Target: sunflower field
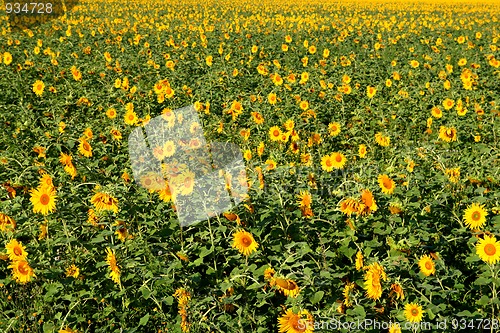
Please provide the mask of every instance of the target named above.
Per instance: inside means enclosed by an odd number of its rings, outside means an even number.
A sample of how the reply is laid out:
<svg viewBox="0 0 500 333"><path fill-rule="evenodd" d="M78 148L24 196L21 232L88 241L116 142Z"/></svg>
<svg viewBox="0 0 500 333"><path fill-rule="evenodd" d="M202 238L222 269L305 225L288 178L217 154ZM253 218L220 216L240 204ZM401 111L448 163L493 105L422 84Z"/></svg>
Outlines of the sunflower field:
<svg viewBox="0 0 500 333"><path fill-rule="evenodd" d="M1 0L0 27L0 332L157 332L277 332L284 333L339 332L500 332L500 1L238 0L81 0L65 7L62 15L19 28L11 11L19 1ZM177 199L189 196L197 179L189 170L181 173L176 186L147 187L154 179L135 179L130 157L129 135L159 116L170 123L183 122L176 110L192 105L202 124L194 124L208 142L232 143L240 148L246 174L243 181L248 190L240 204L189 227L179 224ZM152 151L159 159L179 153L173 141Z"/></svg>

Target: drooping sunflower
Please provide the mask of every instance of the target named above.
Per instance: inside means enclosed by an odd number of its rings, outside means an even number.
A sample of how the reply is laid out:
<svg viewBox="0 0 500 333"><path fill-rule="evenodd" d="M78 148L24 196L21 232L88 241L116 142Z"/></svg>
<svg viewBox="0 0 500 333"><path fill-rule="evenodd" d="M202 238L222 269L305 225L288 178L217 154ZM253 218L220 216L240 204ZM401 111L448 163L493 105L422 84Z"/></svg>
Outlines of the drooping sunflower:
<svg viewBox="0 0 500 333"><path fill-rule="evenodd" d="M476 245L476 252L483 261L490 264L494 264L500 260L500 243L497 241L495 236L491 236L485 235L483 239L480 239Z"/></svg>
<svg viewBox="0 0 500 333"><path fill-rule="evenodd" d="M101 192L97 192L91 199L91 203L95 206L96 211L108 210L112 211L115 213L119 212L118 211L118 200L112 196L106 193Z"/></svg>
<svg viewBox="0 0 500 333"><path fill-rule="evenodd" d="M381 189L383 193L387 194L391 194L393 193L396 186L394 181L388 176L384 174L378 176L378 182Z"/></svg>
<svg viewBox="0 0 500 333"><path fill-rule="evenodd" d="M402 286L398 283L394 283L392 284L391 285L391 293L396 294L396 298L399 300L403 300L405 297L404 292Z"/></svg>
<svg viewBox="0 0 500 333"><path fill-rule="evenodd" d="M376 262L367 266L364 278L365 281L364 286L368 297L374 300L380 299L382 292L382 288L380 280L383 279L384 281L388 279L383 268L379 263Z"/></svg>
<svg viewBox="0 0 500 333"><path fill-rule="evenodd" d="M43 187L31 190L31 196L30 200L33 205L33 209L34 213L40 213L46 216L50 212L54 212L56 208L56 198L57 198L55 189L52 187Z"/></svg>
<svg viewBox="0 0 500 333"><path fill-rule="evenodd" d="M345 198L347 199L343 199L340 203L340 208L341 212L350 217L353 213L357 213L361 204L356 199L352 198Z"/></svg>
<svg viewBox="0 0 500 333"><path fill-rule="evenodd" d="M274 126L269 129L269 134L271 141L280 141L281 139L282 134L283 134L281 130L278 126Z"/></svg>
<svg viewBox="0 0 500 333"><path fill-rule="evenodd" d="M20 242L15 239L11 239L5 246L7 253L8 256L11 261L26 260L28 254L25 249L21 242Z"/></svg>
<svg viewBox="0 0 500 333"><path fill-rule="evenodd" d="M388 136L383 135L381 132L379 132L375 134L375 140L377 144L383 147L386 147L390 145L390 137Z"/></svg>
<svg viewBox="0 0 500 333"><path fill-rule="evenodd" d="M464 219L467 226L471 229L478 229L482 227L486 222L486 216L489 214L482 204L474 203L465 210L463 219Z"/></svg>
<svg viewBox="0 0 500 333"><path fill-rule="evenodd" d="M457 130L453 127L449 127L441 126L439 132L439 138L446 142L458 141L457 140Z"/></svg>
<svg viewBox="0 0 500 333"><path fill-rule="evenodd" d="M358 251L356 255L355 266L356 270L360 271L361 270L362 270L364 265L363 262L363 255L361 251Z"/></svg>
<svg viewBox="0 0 500 333"><path fill-rule="evenodd" d="M406 319L410 322L415 323L421 322L423 317L423 311L421 306L415 303L409 303L405 305L405 307L404 314Z"/></svg>
<svg viewBox="0 0 500 333"><path fill-rule="evenodd" d="M361 215L368 215L377 210L378 208L376 201L371 191L367 189L363 189L361 193L361 203L364 204L360 206L358 212Z"/></svg>
<svg viewBox="0 0 500 333"><path fill-rule="evenodd" d="M92 148L90 144L86 139L82 138L79 145L78 150L83 156L87 157L91 157L92 155Z"/></svg>
<svg viewBox="0 0 500 333"><path fill-rule="evenodd" d="M295 297L299 294L300 289L297 283L291 279L287 279L279 277L274 277L272 282L271 284L276 287L279 292L288 297Z"/></svg>
<svg viewBox="0 0 500 333"><path fill-rule="evenodd" d="M285 310L285 314L278 319L279 333L313 333L314 329L314 321L312 315L306 310L302 310L295 314L291 309Z"/></svg>
<svg viewBox="0 0 500 333"><path fill-rule="evenodd" d="M110 271L110 276L113 281L118 284L120 283L120 274L121 272L119 266L118 267L116 256L114 250L113 250L108 247L107 249L106 247L106 254L107 254L106 258L106 262L108 265L111 272Z"/></svg>
<svg viewBox="0 0 500 333"><path fill-rule="evenodd" d="M263 123L264 122L264 118L261 113L257 112L251 112L251 116L252 116L254 122L259 125Z"/></svg>
<svg viewBox="0 0 500 333"><path fill-rule="evenodd" d="M73 264L67 268L65 272L66 276L69 277L78 278L78 277L80 273L80 269L75 265Z"/></svg>
<svg viewBox="0 0 500 333"><path fill-rule="evenodd" d="M421 257L418 263L420 270L425 276L429 276L433 274L435 274L435 265L433 261L428 255L425 255Z"/></svg>
<svg viewBox="0 0 500 333"><path fill-rule="evenodd" d="M233 235L233 242L232 247L238 249L239 252L248 257L252 252L256 251L258 247L258 243L254 239L252 234L242 229L238 229Z"/></svg>
<svg viewBox="0 0 500 333"><path fill-rule="evenodd" d="M17 260L10 263L12 264L7 267L12 269L12 273L16 281L17 282L23 284L30 282L32 278L36 276L33 269L30 266L26 260Z"/></svg>
<svg viewBox="0 0 500 333"><path fill-rule="evenodd" d="M3 213L0 213L0 230L3 231L13 230L16 228L16 224L15 220L11 217Z"/></svg>

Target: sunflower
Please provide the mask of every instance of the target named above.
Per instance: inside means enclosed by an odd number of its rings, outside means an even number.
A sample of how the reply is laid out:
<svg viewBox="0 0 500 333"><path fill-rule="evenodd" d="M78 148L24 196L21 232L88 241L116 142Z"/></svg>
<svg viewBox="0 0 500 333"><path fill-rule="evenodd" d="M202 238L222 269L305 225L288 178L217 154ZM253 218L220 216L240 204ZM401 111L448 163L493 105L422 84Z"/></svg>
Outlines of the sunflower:
<svg viewBox="0 0 500 333"><path fill-rule="evenodd" d="M367 153L367 149L366 145L362 144L360 144L358 148L358 153L360 158L365 158L365 157Z"/></svg>
<svg viewBox="0 0 500 333"><path fill-rule="evenodd" d="M110 269L110 276L113 281L118 284L120 283L120 268L119 268L114 250L113 250L108 247L107 249L106 247L106 254L107 254L106 258L106 262L108 265Z"/></svg>
<svg viewBox="0 0 500 333"><path fill-rule="evenodd" d="M272 284L273 278L276 272L275 271L272 267L269 267L265 269L264 274L264 279L268 281Z"/></svg>
<svg viewBox="0 0 500 333"><path fill-rule="evenodd" d="M295 314L292 310L285 310L285 314L278 319L279 333L313 333L314 329L314 323L312 315L306 310L302 310Z"/></svg>
<svg viewBox="0 0 500 333"><path fill-rule="evenodd" d="M125 124L130 125L135 125L137 122L138 124L139 119L135 112L133 110L129 109L124 116L124 120Z"/></svg>
<svg viewBox="0 0 500 333"><path fill-rule="evenodd" d="M78 149L78 150L83 156L87 157L91 157L92 155L92 148L90 144L86 139L82 138L81 140L80 138L80 143Z"/></svg>
<svg viewBox="0 0 500 333"><path fill-rule="evenodd" d="M483 239L480 239L476 245L476 252L483 261L490 264L494 264L500 260L500 243L496 240L495 236L491 236L485 235Z"/></svg>
<svg viewBox="0 0 500 333"><path fill-rule="evenodd" d="M379 132L375 134L375 139L377 144L383 147L386 147L390 145L390 138L389 136L385 136L380 132Z"/></svg>
<svg viewBox="0 0 500 333"><path fill-rule="evenodd" d="M357 199L349 198L345 198L347 199L343 199L340 203L340 208L341 212L350 217L353 213L357 213L361 204L361 203L356 200Z"/></svg>
<svg viewBox="0 0 500 333"><path fill-rule="evenodd" d="M341 125L337 122L333 122L328 125L328 129L329 135L334 137L338 135L340 133L341 129Z"/></svg>
<svg viewBox="0 0 500 333"><path fill-rule="evenodd" d="M43 81L38 80L33 84L33 88L32 89L35 94L40 97L41 96L43 95L43 90L44 92L45 85L43 82Z"/></svg>
<svg viewBox="0 0 500 333"><path fill-rule="evenodd" d="M50 212L55 211L56 207L56 190L52 187L44 187L40 188L31 190L31 196L30 200L34 206L33 209L34 213L41 213L46 216Z"/></svg>
<svg viewBox="0 0 500 333"><path fill-rule="evenodd" d="M322 169L328 172L331 172L334 168L334 163L333 159L331 155L326 155L322 157L321 161L321 165Z"/></svg>
<svg viewBox="0 0 500 333"><path fill-rule="evenodd" d="M467 226L471 229L478 229L482 227L486 222L486 217L488 213L486 209L484 209L484 205L476 204L478 203L474 203L468 207L465 211L464 213L464 217L463 217Z"/></svg>
<svg viewBox="0 0 500 333"><path fill-rule="evenodd" d="M348 307L352 306L352 302L350 298L350 294L353 289L354 291L355 285L355 284L351 282L348 282L345 286L343 290L343 294L344 298L343 304L347 307Z"/></svg>
<svg viewBox="0 0 500 333"><path fill-rule="evenodd" d="M363 255L361 251L358 251L356 255L355 266L357 271L363 270L362 269L364 265L363 262Z"/></svg>
<svg viewBox="0 0 500 333"><path fill-rule="evenodd" d="M185 171L179 176L180 180L179 185L179 194L186 196L191 194L192 193L194 189L195 179L195 174L191 171Z"/></svg>
<svg viewBox="0 0 500 333"><path fill-rule="evenodd" d="M286 279L278 277L274 277L273 280L271 284L277 288L279 292L286 296L292 297L296 297L298 294L300 290L297 283L294 281L290 279Z"/></svg>
<svg viewBox="0 0 500 333"><path fill-rule="evenodd" d="M80 269L75 265L73 264L67 268L65 272L67 278L68 277L72 277L76 279L79 275L80 273Z"/></svg>
<svg viewBox="0 0 500 333"><path fill-rule="evenodd" d="M373 98L377 91L377 89L375 87L369 86L367 88L367 94L368 98Z"/></svg>
<svg viewBox="0 0 500 333"><path fill-rule="evenodd" d="M278 126L274 126L269 129L269 134L271 141L280 141L281 139L282 134L283 134L281 130Z"/></svg>
<svg viewBox="0 0 500 333"><path fill-rule="evenodd" d="M439 138L446 142L458 141L457 140L457 130L453 127L449 127L441 126L439 132Z"/></svg>
<svg viewBox="0 0 500 333"><path fill-rule="evenodd" d="M374 197L371 191L367 189L363 189L361 193L361 203L364 204L360 206L358 212L361 215L367 215L371 213L376 211L378 208Z"/></svg>
<svg viewBox="0 0 500 333"><path fill-rule="evenodd" d="M101 192L97 192L91 199L91 203L94 205L96 210L99 211L106 210L110 210L117 214L118 210L118 200L110 195L106 193Z"/></svg>
<svg viewBox="0 0 500 333"><path fill-rule="evenodd" d="M260 142L257 148L256 149L258 156L262 156L264 152L265 146L264 142Z"/></svg>
<svg viewBox="0 0 500 333"><path fill-rule="evenodd" d="M438 107L434 107L431 109L431 113L434 118L438 119L442 117L443 115L442 110Z"/></svg>
<svg viewBox="0 0 500 333"><path fill-rule="evenodd" d="M381 189L383 193L387 194L391 194L393 193L396 186L394 181L391 178L384 174L378 176L378 182Z"/></svg>
<svg viewBox="0 0 500 333"><path fill-rule="evenodd" d="M391 323L389 327L389 331L387 332L392 333L401 333L402 331L401 332L401 327L399 323Z"/></svg>
<svg viewBox="0 0 500 333"><path fill-rule="evenodd" d="M380 264L376 262L367 266L364 278L365 281L364 286L366 290L368 297L374 300L378 300L382 294L382 287L380 281L382 278L386 282L387 278L386 274L383 268Z"/></svg>
<svg viewBox="0 0 500 333"><path fill-rule="evenodd" d="M410 322L417 323L421 321L423 316L423 311L421 306L415 303L409 303L405 305L404 315L406 319Z"/></svg>
<svg viewBox="0 0 500 333"><path fill-rule="evenodd" d="M248 232L241 229L238 229L233 235L233 242L232 247L238 249L240 253L241 253L246 256L248 256L258 248L258 244L254 239L251 233Z"/></svg>
<svg viewBox="0 0 500 333"><path fill-rule="evenodd" d="M30 266L27 261L23 260L17 260L10 263L12 264L7 267L12 269L12 272L15 279L18 283L24 284L31 281L32 278L36 276L33 269Z"/></svg>
<svg viewBox="0 0 500 333"><path fill-rule="evenodd" d="M312 199L312 195L308 192L310 191L300 191L298 195L297 196L299 200L298 201L300 207L305 207L309 208L311 207Z"/></svg>
<svg viewBox="0 0 500 333"><path fill-rule="evenodd" d="M259 125L263 123L264 121L263 115L258 112L251 112L251 116L252 116L254 122Z"/></svg>
<svg viewBox="0 0 500 333"><path fill-rule="evenodd" d="M435 274L435 265L433 261L428 255L425 255L421 257L418 263L420 270L425 276L429 276L433 274Z"/></svg>
<svg viewBox="0 0 500 333"><path fill-rule="evenodd" d="M0 230L6 232L4 231L10 230L14 230L16 227L16 223L14 219L6 214L0 213Z"/></svg>
<svg viewBox="0 0 500 333"><path fill-rule="evenodd" d="M277 97L275 93L269 93L268 98L268 102L273 105L276 104L277 98Z"/></svg>
<svg viewBox="0 0 500 333"><path fill-rule="evenodd" d="M391 293L392 293L396 294L396 298L402 300L405 298L404 292L402 286L398 283L394 283L392 284L391 285Z"/></svg>
<svg viewBox="0 0 500 333"><path fill-rule="evenodd" d="M40 179L39 188L43 188L46 187L50 188L54 188L52 178L49 174L43 174L41 178Z"/></svg>
<svg viewBox="0 0 500 333"><path fill-rule="evenodd" d="M6 245L7 254L9 258L11 261L26 260L28 254L25 249L21 242L19 242L15 239L11 239Z"/></svg>

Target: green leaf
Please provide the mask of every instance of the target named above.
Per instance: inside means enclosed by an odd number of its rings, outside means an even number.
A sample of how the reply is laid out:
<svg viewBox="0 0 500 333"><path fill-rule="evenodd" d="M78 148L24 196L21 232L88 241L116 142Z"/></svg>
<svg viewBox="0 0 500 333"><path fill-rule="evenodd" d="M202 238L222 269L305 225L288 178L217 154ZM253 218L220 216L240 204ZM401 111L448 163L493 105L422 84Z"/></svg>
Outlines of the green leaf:
<svg viewBox="0 0 500 333"><path fill-rule="evenodd" d="M479 277L474 283L474 284L479 285L487 285L491 283L491 279L489 278L483 277Z"/></svg>
<svg viewBox="0 0 500 333"><path fill-rule="evenodd" d="M316 303L320 302L324 295L324 292L322 291L317 291L310 299L310 300L312 304L316 304Z"/></svg>
<svg viewBox="0 0 500 333"><path fill-rule="evenodd" d="M148 322L150 317L149 313L147 314L141 318L139 322L139 326L145 326Z"/></svg>

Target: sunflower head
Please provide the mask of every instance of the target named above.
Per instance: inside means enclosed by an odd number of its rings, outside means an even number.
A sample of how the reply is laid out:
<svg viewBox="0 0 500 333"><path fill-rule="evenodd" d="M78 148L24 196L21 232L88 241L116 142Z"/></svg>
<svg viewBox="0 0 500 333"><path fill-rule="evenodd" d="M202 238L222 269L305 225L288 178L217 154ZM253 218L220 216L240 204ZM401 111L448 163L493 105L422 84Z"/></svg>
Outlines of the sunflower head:
<svg viewBox="0 0 500 333"><path fill-rule="evenodd" d="M246 256L248 256L253 252L257 250L258 246L258 244L254 239L251 233L241 229L239 229L234 233L233 238L233 242L232 247L238 249L239 252Z"/></svg>
<svg viewBox="0 0 500 333"><path fill-rule="evenodd" d="M421 306L415 303L409 303L405 305L405 307L404 314L406 319L410 322L415 323L422 321L423 315L423 311Z"/></svg>

